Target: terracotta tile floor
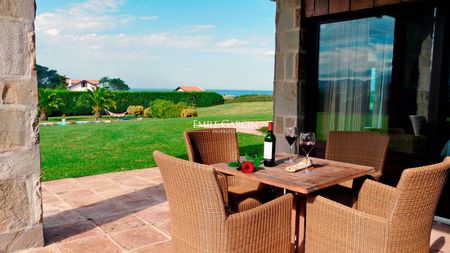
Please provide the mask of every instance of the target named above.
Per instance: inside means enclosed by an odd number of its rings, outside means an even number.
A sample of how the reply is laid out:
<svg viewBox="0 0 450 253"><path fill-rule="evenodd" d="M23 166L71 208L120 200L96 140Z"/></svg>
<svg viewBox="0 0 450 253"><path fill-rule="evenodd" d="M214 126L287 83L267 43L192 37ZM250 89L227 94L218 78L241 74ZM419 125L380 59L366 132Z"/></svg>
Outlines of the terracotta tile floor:
<svg viewBox="0 0 450 253"><path fill-rule="evenodd" d="M125 172L112 173L86 177L45 182L42 187L44 215L44 235L46 244L45 248L33 249L25 252L41 253L88 252L102 253L127 252L156 252L160 253L171 252L170 235L170 219L169 210L160 174L158 168L152 168ZM435 223L431 238L431 252L445 252L450 253L450 227Z"/></svg>

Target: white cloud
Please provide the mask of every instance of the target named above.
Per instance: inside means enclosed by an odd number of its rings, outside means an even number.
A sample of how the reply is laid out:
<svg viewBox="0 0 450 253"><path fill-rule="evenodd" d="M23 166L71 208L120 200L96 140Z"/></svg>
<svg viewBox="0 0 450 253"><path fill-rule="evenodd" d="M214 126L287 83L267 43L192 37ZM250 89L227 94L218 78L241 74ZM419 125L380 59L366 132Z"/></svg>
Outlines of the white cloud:
<svg viewBox="0 0 450 253"><path fill-rule="evenodd" d="M138 18L140 19L139 20L147 21L148 20L155 20L159 18L159 16L142 16Z"/></svg>
<svg viewBox="0 0 450 253"><path fill-rule="evenodd" d="M58 36L60 32L59 30L55 28L53 28L46 30L45 33L52 37Z"/></svg>
<svg viewBox="0 0 450 253"><path fill-rule="evenodd" d="M247 46L249 43L246 41L241 40L234 38L232 39L228 39L220 42L216 44L216 47L221 48L237 48Z"/></svg>
<svg viewBox="0 0 450 253"><path fill-rule="evenodd" d="M275 50L270 50L263 52L264 57L265 56L268 56L273 57L275 54Z"/></svg>
<svg viewBox="0 0 450 253"><path fill-rule="evenodd" d="M204 23L174 27L167 31L151 31L139 28L144 25L142 21L159 19L159 16L140 16L124 15L119 11L124 0L83 0L82 3L64 5L66 7L40 14L36 17L37 47L39 63L55 68L61 73L80 78L97 78L102 75L119 76L133 80L145 80L156 77L169 83L176 83L185 82L181 76L189 77L193 73L199 73L210 72L209 77L211 83L220 78L225 74L211 71L224 68L221 59L228 61L234 59L242 65L242 71L246 65L242 59L247 59L255 64L268 65L268 70L272 69L273 57L267 57L273 52L273 40L260 37L253 37L245 35L233 37L221 31L213 24ZM242 75L237 74L233 64L229 64L230 70L226 76L236 75L243 82L242 76L251 70L246 69ZM174 75L170 71L175 71L182 75ZM132 85L142 84L137 81ZM206 72L204 68L211 70Z"/></svg>
<svg viewBox="0 0 450 253"><path fill-rule="evenodd" d="M37 15L35 24L37 32L43 31L52 36L55 36L65 34L79 34L87 32L96 32L115 29L116 27L128 24L136 18L128 15L114 16L113 13L125 2L122 0L89 0L84 2L75 4L68 5L67 8L56 10L58 11L44 13ZM54 31L60 31L57 33Z"/></svg>

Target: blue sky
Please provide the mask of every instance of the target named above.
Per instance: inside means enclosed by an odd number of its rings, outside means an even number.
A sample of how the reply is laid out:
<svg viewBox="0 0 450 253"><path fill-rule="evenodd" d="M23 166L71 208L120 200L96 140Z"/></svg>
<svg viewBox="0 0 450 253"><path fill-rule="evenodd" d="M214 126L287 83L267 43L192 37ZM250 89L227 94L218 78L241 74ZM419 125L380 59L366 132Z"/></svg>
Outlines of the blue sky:
<svg viewBox="0 0 450 253"><path fill-rule="evenodd" d="M37 63L55 69L73 79L98 79L104 76L123 78L132 88L173 88L179 85L195 85L211 89L272 89L274 67L275 3L268 0L106 0L37 0L36 36L37 44Z"/></svg>

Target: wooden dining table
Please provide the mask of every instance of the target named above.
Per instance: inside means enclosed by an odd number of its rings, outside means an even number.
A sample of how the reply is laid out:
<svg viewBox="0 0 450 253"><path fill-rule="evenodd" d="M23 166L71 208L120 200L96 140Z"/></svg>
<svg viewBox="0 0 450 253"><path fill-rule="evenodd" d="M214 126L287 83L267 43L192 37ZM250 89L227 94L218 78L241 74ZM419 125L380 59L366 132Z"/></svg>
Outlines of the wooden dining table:
<svg viewBox="0 0 450 253"><path fill-rule="evenodd" d="M220 173L244 178L283 189L295 195L293 230L293 252L304 252L305 240L306 218L306 208L307 196L317 191L349 180L356 179L374 172L374 168L366 166L358 165L311 157L312 167L308 168L311 173L307 173L303 170L292 173L285 170L286 167L293 164L285 163L292 155L287 153L276 153L276 165L273 167L264 167L250 174L244 173L238 170L234 167L230 167L227 163L219 163L211 165ZM298 162L302 161L305 157L294 155L294 161ZM240 159L244 160L244 156Z"/></svg>

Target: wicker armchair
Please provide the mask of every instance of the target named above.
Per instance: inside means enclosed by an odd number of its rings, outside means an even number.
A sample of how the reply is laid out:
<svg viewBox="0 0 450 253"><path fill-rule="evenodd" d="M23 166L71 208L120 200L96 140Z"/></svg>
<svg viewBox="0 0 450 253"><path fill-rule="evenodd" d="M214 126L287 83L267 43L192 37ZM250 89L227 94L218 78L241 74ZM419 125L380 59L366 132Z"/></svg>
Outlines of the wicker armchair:
<svg viewBox="0 0 450 253"><path fill-rule="evenodd" d="M331 160L356 164L374 167L376 171L370 176L377 181L379 181L382 175L384 164L389 142L389 136L371 132L336 131L334 132L329 132L326 148L325 158ZM341 184L340 185L350 188L352 188L352 181L348 181Z"/></svg>
<svg viewBox="0 0 450 253"><path fill-rule="evenodd" d="M450 158L442 162L437 164L404 170L396 188L392 187L370 180L365 181L359 193L355 207L351 208L332 201L321 196L308 198L306 220L306 252L337 252L394 253L429 252L430 235L434 213L450 167Z"/></svg>
<svg viewBox="0 0 450 253"><path fill-rule="evenodd" d="M168 199L171 217L172 252L225 253L240 252L245 253L259 252L288 253L291 247L291 228L293 201L293 196L288 194L250 210L230 215L226 212L216 172L212 166L199 164L166 155L156 150L153 155L160 169Z"/></svg>
<svg viewBox="0 0 450 253"><path fill-rule="evenodd" d="M190 161L207 165L217 163L234 161L239 160L240 156L236 130L233 128L218 128L214 129L208 129L193 131L187 131L184 134L188 155ZM219 176L222 191L225 202L229 204L232 209L238 212L251 209L260 205L268 199L267 188L263 185L256 182L233 176Z"/></svg>

